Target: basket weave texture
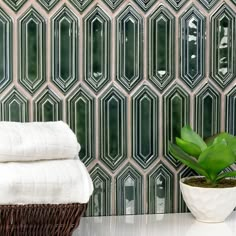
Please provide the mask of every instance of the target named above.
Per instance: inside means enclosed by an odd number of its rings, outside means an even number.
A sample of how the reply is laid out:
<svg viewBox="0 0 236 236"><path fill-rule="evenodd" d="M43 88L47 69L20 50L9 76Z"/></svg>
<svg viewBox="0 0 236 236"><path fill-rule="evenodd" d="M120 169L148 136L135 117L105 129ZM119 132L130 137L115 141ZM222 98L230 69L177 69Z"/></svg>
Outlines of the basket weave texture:
<svg viewBox="0 0 236 236"><path fill-rule="evenodd" d="M72 203L74 204L41 204L19 205L0 205L0 236L71 236L74 230L79 226L80 220L86 210L87 204Z"/></svg>

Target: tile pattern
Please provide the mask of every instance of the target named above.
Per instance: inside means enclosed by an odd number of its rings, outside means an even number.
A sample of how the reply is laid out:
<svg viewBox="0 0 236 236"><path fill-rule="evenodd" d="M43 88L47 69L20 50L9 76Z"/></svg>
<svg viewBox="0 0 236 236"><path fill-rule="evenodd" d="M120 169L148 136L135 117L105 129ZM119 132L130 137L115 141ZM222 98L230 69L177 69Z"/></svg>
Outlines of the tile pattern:
<svg viewBox="0 0 236 236"><path fill-rule="evenodd" d="M200 3L208 10L209 10L219 1L217 0L199 0Z"/></svg>
<svg viewBox="0 0 236 236"><path fill-rule="evenodd" d="M25 122L29 121L29 103L27 98L20 93L17 89L13 87L11 91L7 94L4 97L1 102L1 106L2 110L1 112L2 120L6 121Z"/></svg>
<svg viewBox="0 0 236 236"><path fill-rule="evenodd" d="M48 11L49 11L61 0L38 0L39 3Z"/></svg>
<svg viewBox="0 0 236 236"><path fill-rule="evenodd" d="M124 1L126 0L102 0L113 10L114 10Z"/></svg>
<svg viewBox="0 0 236 236"><path fill-rule="evenodd" d="M94 151L94 118L95 114L94 109L94 98L88 90L81 86L79 86L73 91L67 99L67 121L71 128L75 133L77 137L80 144L81 144L80 159L87 165L95 158Z"/></svg>
<svg viewBox="0 0 236 236"><path fill-rule="evenodd" d="M115 170L127 157L127 129L126 122L127 118L126 97L115 87L111 87L102 94L99 100L100 120L100 153L99 157L101 161L108 166L111 170Z"/></svg>
<svg viewBox="0 0 236 236"><path fill-rule="evenodd" d="M157 1L155 0L134 0L141 8L142 9L145 11L146 11Z"/></svg>
<svg viewBox="0 0 236 236"><path fill-rule="evenodd" d="M195 96L195 112L196 116L195 123L195 127L197 131L202 137L206 138L215 134L219 132L220 130L220 106L221 100L220 95L216 88L211 84L209 83L202 87L200 91L199 90Z"/></svg>
<svg viewBox="0 0 236 236"><path fill-rule="evenodd" d="M205 39L205 18L198 9L194 6L190 7L180 18L181 35L180 42L181 53L180 68L180 75L182 79L190 88L194 88L205 76Z"/></svg>
<svg viewBox="0 0 236 236"><path fill-rule="evenodd" d="M117 175L115 179L116 179L116 213L117 215L134 214L141 214L143 213L142 202L143 191L142 184L142 175L131 165L129 164L123 168Z"/></svg>
<svg viewBox="0 0 236 236"><path fill-rule="evenodd" d="M48 88L45 88L35 99L33 102L34 102L34 120L39 121L54 121L61 120L62 118L62 101L61 99L55 92Z"/></svg>
<svg viewBox="0 0 236 236"><path fill-rule="evenodd" d="M236 112L236 87L234 86L229 92L226 96L226 107L225 111L226 115L225 128L226 130L234 135L236 135L236 116L235 118Z"/></svg>
<svg viewBox="0 0 236 236"><path fill-rule="evenodd" d="M157 159L158 155L158 146L156 145L158 137L158 97L152 89L147 86L143 86L133 95L132 100L132 118L131 118L133 126L132 129L132 156L139 165L145 169L146 168Z"/></svg>
<svg viewBox="0 0 236 236"><path fill-rule="evenodd" d="M148 59L149 67L148 74L149 78L154 84L158 89L163 90L174 78L175 73L174 68L175 42L174 44L175 36L175 21L174 17L169 10L162 5L160 5L150 16L148 19L148 33L149 31L148 38L149 38L148 43Z"/></svg>
<svg viewBox="0 0 236 236"><path fill-rule="evenodd" d="M84 80L88 83L89 86L97 92L110 80L110 58L111 46L110 42L111 36L111 31L110 18L106 14L100 7L96 7L93 11L90 11L84 20L84 32L86 32L84 35L84 48L86 49L85 58L86 61L85 66Z"/></svg>
<svg viewBox="0 0 236 236"><path fill-rule="evenodd" d="M40 14L34 7L30 7L27 11L23 13L21 17L18 20L18 48L19 58L18 62L19 80L22 85L31 93L33 93L45 82L46 76L46 43L46 23L44 18Z"/></svg>
<svg viewBox="0 0 236 236"><path fill-rule="evenodd" d="M24 5L27 0L3 0L12 10L17 11Z"/></svg>
<svg viewBox="0 0 236 236"><path fill-rule="evenodd" d="M87 215L103 216L101 215L181 212L188 211L180 193L178 181L182 177L196 174L182 165L172 157L168 151L168 140L175 142L174 138L179 135L181 126L189 123L204 137L226 130L236 135L236 123L235 42L236 5L234 0L227 1L219 0L160 0L156 1L150 0L2 0L0 4L0 120L25 122L30 121L42 121L65 120L74 131L81 145L80 157L87 167L93 180L95 189L88 206Z"/></svg>
<svg viewBox="0 0 236 236"><path fill-rule="evenodd" d="M93 181L94 185L94 192L88 205L87 214L90 215L97 216L101 216L110 215L111 213L111 177L102 167L97 164L96 164L92 170L90 171L90 175Z"/></svg>
<svg viewBox="0 0 236 236"><path fill-rule="evenodd" d="M173 178L174 178L173 174L164 163L159 162L159 163L148 175L148 192L147 190L148 198L148 213L150 214L163 213L169 213L173 212L173 190L174 192L173 183Z"/></svg>
<svg viewBox="0 0 236 236"><path fill-rule="evenodd" d="M136 84L143 78L143 19L141 15L130 5L124 9L116 19L116 32L117 50L116 55L117 53L117 69L116 74L117 80L125 89L129 91L133 89Z"/></svg>
<svg viewBox="0 0 236 236"><path fill-rule="evenodd" d="M212 58L211 63L211 75L214 80L224 89L235 77L235 52L234 54L235 46L235 22L236 18L235 13L227 4L222 4L222 6L217 9L211 17L212 24L211 25L211 39L213 43L211 49L211 54Z"/></svg>
<svg viewBox="0 0 236 236"><path fill-rule="evenodd" d="M167 0L167 3L168 1L170 5L177 11L189 0Z"/></svg>
<svg viewBox="0 0 236 236"><path fill-rule="evenodd" d="M90 5L93 0L70 0L73 5L80 11L82 12L84 10L86 10L84 9Z"/></svg>
<svg viewBox="0 0 236 236"><path fill-rule="evenodd" d="M7 14L4 10L0 8L0 28L1 32L0 39L0 50L1 54L0 63L0 93L12 80L12 21L11 17L7 15Z"/></svg>
<svg viewBox="0 0 236 236"><path fill-rule="evenodd" d="M163 136L164 154L166 158L170 163L172 165L176 168L180 167L181 163L178 161L169 153L168 146L169 141L176 143L175 142L175 136L179 136L181 127L182 127L187 124L189 124L190 118L189 116L190 112L190 97L188 93L180 86L178 85L174 85L176 86L173 86L164 94L163 99L163 109L162 113L163 117Z"/></svg>
<svg viewBox="0 0 236 236"><path fill-rule="evenodd" d="M52 80L63 92L67 92L71 87L78 79L78 70L77 66L78 58L78 32L79 34L78 25L78 18L67 6L63 6L51 19L51 32L52 37L51 38L51 51L52 49L51 57L52 67L51 65L52 76L51 74Z"/></svg>

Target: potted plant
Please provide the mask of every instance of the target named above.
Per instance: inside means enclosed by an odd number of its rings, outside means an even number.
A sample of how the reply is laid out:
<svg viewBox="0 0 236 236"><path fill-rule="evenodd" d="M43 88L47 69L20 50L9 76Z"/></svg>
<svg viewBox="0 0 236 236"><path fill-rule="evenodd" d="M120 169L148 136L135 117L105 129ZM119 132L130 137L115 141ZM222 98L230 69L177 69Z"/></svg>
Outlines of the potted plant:
<svg viewBox="0 0 236 236"><path fill-rule="evenodd" d="M232 177L236 176L236 171L226 172L226 168L234 164L236 160L236 137L233 136L227 133L221 133L210 138L204 141L197 133L192 130L190 126L184 126L181 130L181 138L176 137L176 144L169 143L169 148L170 152L175 158L195 171L199 176L183 178L180 181L180 188L185 202L191 212L198 221L207 222L223 222L231 213L236 206L236 179L232 178Z"/></svg>

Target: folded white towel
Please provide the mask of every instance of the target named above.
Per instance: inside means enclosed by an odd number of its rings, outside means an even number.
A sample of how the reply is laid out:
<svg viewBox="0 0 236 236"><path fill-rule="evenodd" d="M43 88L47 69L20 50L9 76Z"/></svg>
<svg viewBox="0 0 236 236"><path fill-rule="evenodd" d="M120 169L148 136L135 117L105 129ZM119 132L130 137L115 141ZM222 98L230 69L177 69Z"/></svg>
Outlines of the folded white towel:
<svg viewBox="0 0 236 236"><path fill-rule="evenodd" d="M79 160L52 160L48 161L25 162L15 163L14 162L8 163L0 163L0 204L46 204L87 203L93 191L93 186L92 181L84 164Z"/></svg>
<svg viewBox="0 0 236 236"><path fill-rule="evenodd" d="M75 158L80 150L80 145L78 144L76 136L66 123L60 121L56 122L32 122L28 123L8 122L0 122L0 162L21 161L29 161L49 159L71 159Z"/></svg>

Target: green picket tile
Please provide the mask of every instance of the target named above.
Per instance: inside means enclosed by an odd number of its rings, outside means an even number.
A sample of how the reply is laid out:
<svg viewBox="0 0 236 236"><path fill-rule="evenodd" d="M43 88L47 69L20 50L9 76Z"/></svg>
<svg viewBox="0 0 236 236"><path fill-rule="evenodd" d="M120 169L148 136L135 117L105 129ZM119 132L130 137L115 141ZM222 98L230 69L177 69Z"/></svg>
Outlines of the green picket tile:
<svg viewBox="0 0 236 236"><path fill-rule="evenodd" d="M145 11L149 10L157 1L155 0L134 0L134 2L136 2L141 9Z"/></svg>
<svg viewBox="0 0 236 236"><path fill-rule="evenodd" d="M26 2L28 0L3 0L11 9L17 12Z"/></svg>
<svg viewBox="0 0 236 236"><path fill-rule="evenodd" d="M12 63L13 65L12 59L13 61L12 54L13 49L12 38L12 33L13 35L12 28L12 20L10 16L2 9L0 7L0 92L4 90L9 83L11 83L12 79L12 68L13 70Z"/></svg>
<svg viewBox="0 0 236 236"><path fill-rule="evenodd" d="M197 0L208 10L209 10L214 7L217 2L219 2L219 0Z"/></svg>
<svg viewBox="0 0 236 236"><path fill-rule="evenodd" d="M51 60L52 64L51 71L51 76L52 80L58 87L60 89L65 93L78 81L78 29L78 19L76 15L65 5L57 11L51 19L51 31L52 35L51 40Z"/></svg>
<svg viewBox="0 0 236 236"><path fill-rule="evenodd" d="M92 0L69 0L78 10L82 12L83 11L94 1Z"/></svg>
<svg viewBox="0 0 236 236"><path fill-rule="evenodd" d="M163 90L174 78L175 72L174 67L175 45L174 40L175 42L175 18L171 13L165 6L161 5L148 17L148 76L149 80L153 82L153 83L158 89Z"/></svg>
<svg viewBox="0 0 236 236"><path fill-rule="evenodd" d="M67 99L67 120L69 125L76 135L79 143L81 144L81 150L79 154L80 159L82 160L84 164L88 165L95 157L94 153L95 151L95 146L94 139L95 135L94 126L95 117L94 106L94 97L84 87L80 86L71 93Z"/></svg>
<svg viewBox="0 0 236 236"><path fill-rule="evenodd" d="M225 127L226 131L230 133L235 136L236 134L236 86L234 86L226 95L226 100L225 115L226 113Z"/></svg>
<svg viewBox="0 0 236 236"><path fill-rule="evenodd" d="M142 205L143 193L143 189L142 184L143 178L142 176L132 165L128 164L117 174L115 178L116 180L116 213L119 215L141 214L143 213Z"/></svg>
<svg viewBox="0 0 236 236"><path fill-rule="evenodd" d="M48 11L49 11L61 0L36 0Z"/></svg>
<svg viewBox="0 0 236 236"><path fill-rule="evenodd" d="M235 12L226 4L224 4L218 8L211 17L211 39L212 45L209 49L211 50L211 56L210 58L211 68L210 74L213 80L218 83L218 85L224 88L235 78L236 69L235 56L235 52L234 54L235 48L235 23L236 19Z"/></svg>
<svg viewBox="0 0 236 236"><path fill-rule="evenodd" d="M5 121L23 122L27 122L29 119L29 110L28 105L29 107L28 101L29 100L22 95L16 88L14 88L1 100L2 116L2 120Z"/></svg>
<svg viewBox="0 0 236 236"><path fill-rule="evenodd" d="M181 16L179 21L181 30L180 47L181 52L180 69L180 75L182 79L190 88L194 88L198 84L201 82L205 75L205 20L205 16L193 5Z"/></svg>
<svg viewBox="0 0 236 236"><path fill-rule="evenodd" d="M163 144L164 150L164 154L167 160L176 168L177 168L182 164L174 158L169 152L168 145L169 141L175 143L175 137L179 137L180 135L180 131L183 126L187 124L189 124L190 119L189 115L190 107L189 103L190 97L188 93L181 87L178 85L176 85L172 87L164 94L163 101L163 130L164 134L163 138L164 146Z"/></svg>
<svg viewBox="0 0 236 236"><path fill-rule="evenodd" d="M118 7L119 7L120 4L126 0L103 0L103 2L104 2L113 10L114 10Z"/></svg>
<svg viewBox="0 0 236 236"><path fill-rule="evenodd" d="M159 101L158 97L152 89L147 86L142 86L132 97L132 121L131 119L132 127L132 156L138 164L145 169L157 159L158 155L158 139L159 141L158 134L158 101Z"/></svg>
<svg viewBox="0 0 236 236"><path fill-rule="evenodd" d="M93 89L97 92L110 80L110 57L111 45L110 41L111 37L111 25L110 18L106 14L100 7L97 7L94 9L85 16L84 21L84 32L85 32L84 36L85 60L85 72L84 79L87 84Z"/></svg>
<svg viewBox="0 0 236 236"><path fill-rule="evenodd" d="M190 116L194 129L204 138L221 131L222 111L226 114L223 118L226 131L236 135L236 89L234 82L236 75L235 32L236 18L235 14L236 0L225 1L213 0L170 0L159 1L149 0L103 0L99 1L87 0L69 0L62 3L58 0L3 0L0 9L0 120L21 122L34 121L54 121L64 119L75 133L81 146L79 157L89 169L94 185L94 191L87 208L86 216L104 216L114 214L170 213L174 211L184 212L188 210L181 196L178 182L181 177L195 175L193 171L181 165L168 151L168 141L175 142L175 137L180 135L180 130L183 125L190 123ZM18 43L13 46L13 35L15 31L14 40ZM161 128L162 136L158 136Z"/></svg>
<svg viewBox="0 0 236 236"><path fill-rule="evenodd" d="M45 122L48 121L55 121L62 120L62 101L60 97L54 92L51 89L47 88L46 87L34 100L34 120L37 121Z"/></svg>
<svg viewBox="0 0 236 236"><path fill-rule="evenodd" d="M172 173L168 167L162 163L160 163L152 169L148 175L147 179L148 189L147 187L148 205L148 213L151 214L156 214L171 213L173 212L174 194L174 173Z"/></svg>
<svg viewBox="0 0 236 236"><path fill-rule="evenodd" d="M90 170L90 175L92 179L94 187L94 191L91 197L87 207L86 216L109 216L111 213L111 176L101 167L100 167L97 163L91 171Z"/></svg>
<svg viewBox="0 0 236 236"><path fill-rule="evenodd" d="M204 139L208 137L212 136L216 134L220 131L220 115L221 96L220 94L214 86L210 84L206 84L206 85L202 87L200 91L199 90L195 96L195 117L194 121L195 125L195 128L198 134L200 134Z"/></svg>
<svg viewBox="0 0 236 236"><path fill-rule="evenodd" d="M143 17L129 4L120 14L116 19L116 55L117 59L116 68L116 79L127 91L131 91L143 78L143 21Z"/></svg>
<svg viewBox="0 0 236 236"><path fill-rule="evenodd" d="M177 11L183 7L184 5L188 0L165 0Z"/></svg>
<svg viewBox="0 0 236 236"><path fill-rule="evenodd" d="M126 97L115 87L111 87L103 93L99 99L100 123L99 132L100 130L100 160L106 164L111 170L115 170L127 157L127 118Z"/></svg>
<svg viewBox="0 0 236 236"><path fill-rule="evenodd" d="M19 70L19 82L31 93L36 92L46 80L46 23L45 19L41 16L35 8L31 7L18 19L18 40L19 64L18 62Z"/></svg>

